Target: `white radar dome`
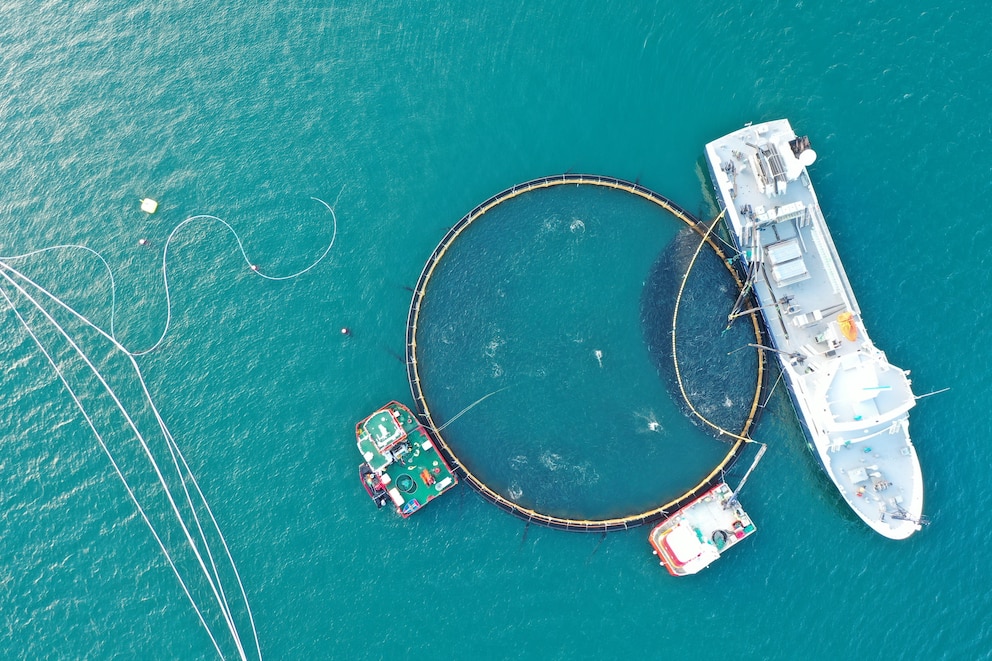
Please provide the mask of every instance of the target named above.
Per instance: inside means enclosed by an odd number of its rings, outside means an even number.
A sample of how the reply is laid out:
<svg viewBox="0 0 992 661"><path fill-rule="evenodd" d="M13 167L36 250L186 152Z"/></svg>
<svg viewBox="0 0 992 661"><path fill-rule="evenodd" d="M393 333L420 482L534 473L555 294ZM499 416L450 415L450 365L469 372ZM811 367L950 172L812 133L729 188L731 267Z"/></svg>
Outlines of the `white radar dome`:
<svg viewBox="0 0 992 661"><path fill-rule="evenodd" d="M804 167L807 167L811 165L815 162L817 155L813 149L807 149L799 154L799 160Z"/></svg>

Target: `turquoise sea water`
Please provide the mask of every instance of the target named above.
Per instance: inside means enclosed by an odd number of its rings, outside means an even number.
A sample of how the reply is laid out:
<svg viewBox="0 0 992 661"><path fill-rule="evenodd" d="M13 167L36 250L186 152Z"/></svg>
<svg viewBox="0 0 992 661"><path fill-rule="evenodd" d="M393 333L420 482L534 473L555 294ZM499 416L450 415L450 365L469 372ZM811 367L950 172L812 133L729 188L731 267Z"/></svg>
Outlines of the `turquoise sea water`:
<svg viewBox="0 0 992 661"><path fill-rule="evenodd" d="M799 1L756 4L575 2L562 3L304 2L233 8L228 3L8 2L0 10L0 174L0 253L10 255L57 244L84 244L105 256L118 282L117 336L132 350L153 345L165 322L160 253L172 228L193 213L216 214L236 228L253 263L274 276L302 269L320 255L334 231L327 212L311 196L333 203L340 223L328 259L300 279L278 283L254 277L220 224L189 224L169 247L173 321L163 347L138 360L153 397L206 494L239 566L266 658L509 657L824 658L987 658L992 647L983 513L992 505L985 472L992 459L986 439L989 230L982 207L992 171L988 117L992 90L987 8L979 2L814 3ZM409 290L443 232L476 204L514 183L556 172L585 170L638 181L702 215L713 213L701 156L704 143L749 122L784 117L810 138L820 157L810 172L873 338L895 364L912 370L917 393L951 387L914 409L911 428L925 472L928 528L902 544L875 536L849 512L810 458L786 398L774 397L754 434L771 446L743 494L759 532L699 577L675 580L655 564L642 529L600 537L527 527L462 486L407 521L374 509L357 485L353 422L389 398L410 399L402 357ZM79 410L9 309L0 338L4 394L0 408L0 655L14 658L212 658L217 653ZM47 254L16 264L102 326L110 325L109 279L92 256ZM120 452L156 517L166 508L98 384L76 367L96 423ZM94 343L95 360L122 393L139 394L124 360ZM146 194L162 202L153 217L137 210Z"/></svg>

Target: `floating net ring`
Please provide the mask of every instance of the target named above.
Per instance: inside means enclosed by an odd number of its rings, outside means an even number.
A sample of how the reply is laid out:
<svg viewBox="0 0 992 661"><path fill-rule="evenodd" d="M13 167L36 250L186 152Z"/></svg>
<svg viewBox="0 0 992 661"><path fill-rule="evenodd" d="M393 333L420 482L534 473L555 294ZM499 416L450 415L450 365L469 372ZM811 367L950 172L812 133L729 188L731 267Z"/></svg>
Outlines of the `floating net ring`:
<svg viewBox="0 0 992 661"><path fill-rule="evenodd" d="M418 412L432 430L439 450L457 475L487 500L501 509L522 519L552 528L571 531L602 532L627 529L660 520L693 500L721 480L724 473L743 451L746 444L753 442L748 435L756 420L765 381L765 360L763 352L758 351L756 387L747 417L741 429L736 431L727 430L710 421L694 408L678 375L678 361L674 343L674 327L678 311L678 300L673 319L673 354L680 391L691 412L707 426L733 441L727 453L719 463L697 484L676 498L645 511L624 516L598 519L581 519L558 516L522 506L489 487L464 464L446 441L433 418L430 406L423 389L418 368L417 335L421 304L436 267L448 249L466 228L499 204L534 190L566 185L603 187L631 193L653 203L683 222L700 235L701 239L696 255L704 244L710 247L728 269L739 291L745 286L738 273L714 238L713 231L723 213L707 226L671 200L638 184L607 176L563 174L539 178L516 185L493 196L477 206L450 228L429 257L414 288L406 329L406 365L413 399ZM762 329L756 310L748 314L754 330L755 344L762 345ZM691 262L683 277L679 298L692 267Z"/></svg>

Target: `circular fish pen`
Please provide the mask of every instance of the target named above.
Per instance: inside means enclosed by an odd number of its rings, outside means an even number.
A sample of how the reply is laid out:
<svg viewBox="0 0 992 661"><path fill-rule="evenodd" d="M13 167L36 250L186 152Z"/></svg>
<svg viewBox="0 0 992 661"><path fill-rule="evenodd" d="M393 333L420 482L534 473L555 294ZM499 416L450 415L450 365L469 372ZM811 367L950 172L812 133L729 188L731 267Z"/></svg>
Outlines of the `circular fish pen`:
<svg viewBox="0 0 992 661"><path fill-rule="evenodd" d="M411 390L418 411L434 434L440 451L458 475L487 500L500 508L525 520L558 529L601 532L630 528L660 519L688 503L719 481L743 450L758 413L765 376L764 358L760 351L755 352L756 374L754 391L743 411L745 419L739 428L728 429L719 422L712 422L710 413L695 408L678 365L675 343L678 309L687 277L703 245L723 264L735 284L733 295L739 294L742 284L731 261L727 259L712 231L720 218L705 226L685 210L668 199L638 184L611 177L567 174L536 179L500 192L476 207L457 222L445 235L427 261L414 290L408 316L406 339L406 361ZM471 469L444 435L444 428L468 409L449 417L442 425L428 399L421 372L421 357L418 353L418 333L428 285L443 257L468 227L501 204L530 192L564 186L609 189L636 196L680 220L692 233L695 250L678 292L671 292L675 301L671 330L671 347L677 391L684 400L682 410L694 416L712 433L730 442L729 449L721 454L716 464L706 469L701 479L676 497L617 516L572 516L543 511L542 507L522 504L512 487L494 488L489 485L490 480L477 474L484 471ZM762 331L757 315L752 312L749 316L755 345L761 345ZM586 231L581 220L573 220L569 228L573 233ZM645 418L648 430L655 431L661 423ZM603 352L596 348L594 358L603 367ZM481 399L496 394L497 389ZM572 475L581 481L583 475Z"/></svg>

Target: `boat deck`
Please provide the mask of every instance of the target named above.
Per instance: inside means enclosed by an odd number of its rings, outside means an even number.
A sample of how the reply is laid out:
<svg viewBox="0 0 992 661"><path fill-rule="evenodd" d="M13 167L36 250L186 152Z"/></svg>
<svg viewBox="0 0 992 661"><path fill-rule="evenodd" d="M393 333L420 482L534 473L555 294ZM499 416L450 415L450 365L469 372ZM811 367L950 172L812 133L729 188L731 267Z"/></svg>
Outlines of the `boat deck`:
<svg viewBox="0 0 992 661"><path fill-rule="evenodd" d="M356 426L357 445L365 462L372 471L370 487L382 485L399 513L405 518L457 483L457 479L437 450L428 432L407 408L394 401L370 415Z"/></svg>
<svg viewBox="0 0 992 661"><path fill-rule="evenodd" d="M756 530L752 521L736 501L730 501L734 493L726 483L720 483L697 499L654 528L649 536L649 540L661 562L672 575L678 576L696 573L718 559L721 554L744 539Z"/></svg>

